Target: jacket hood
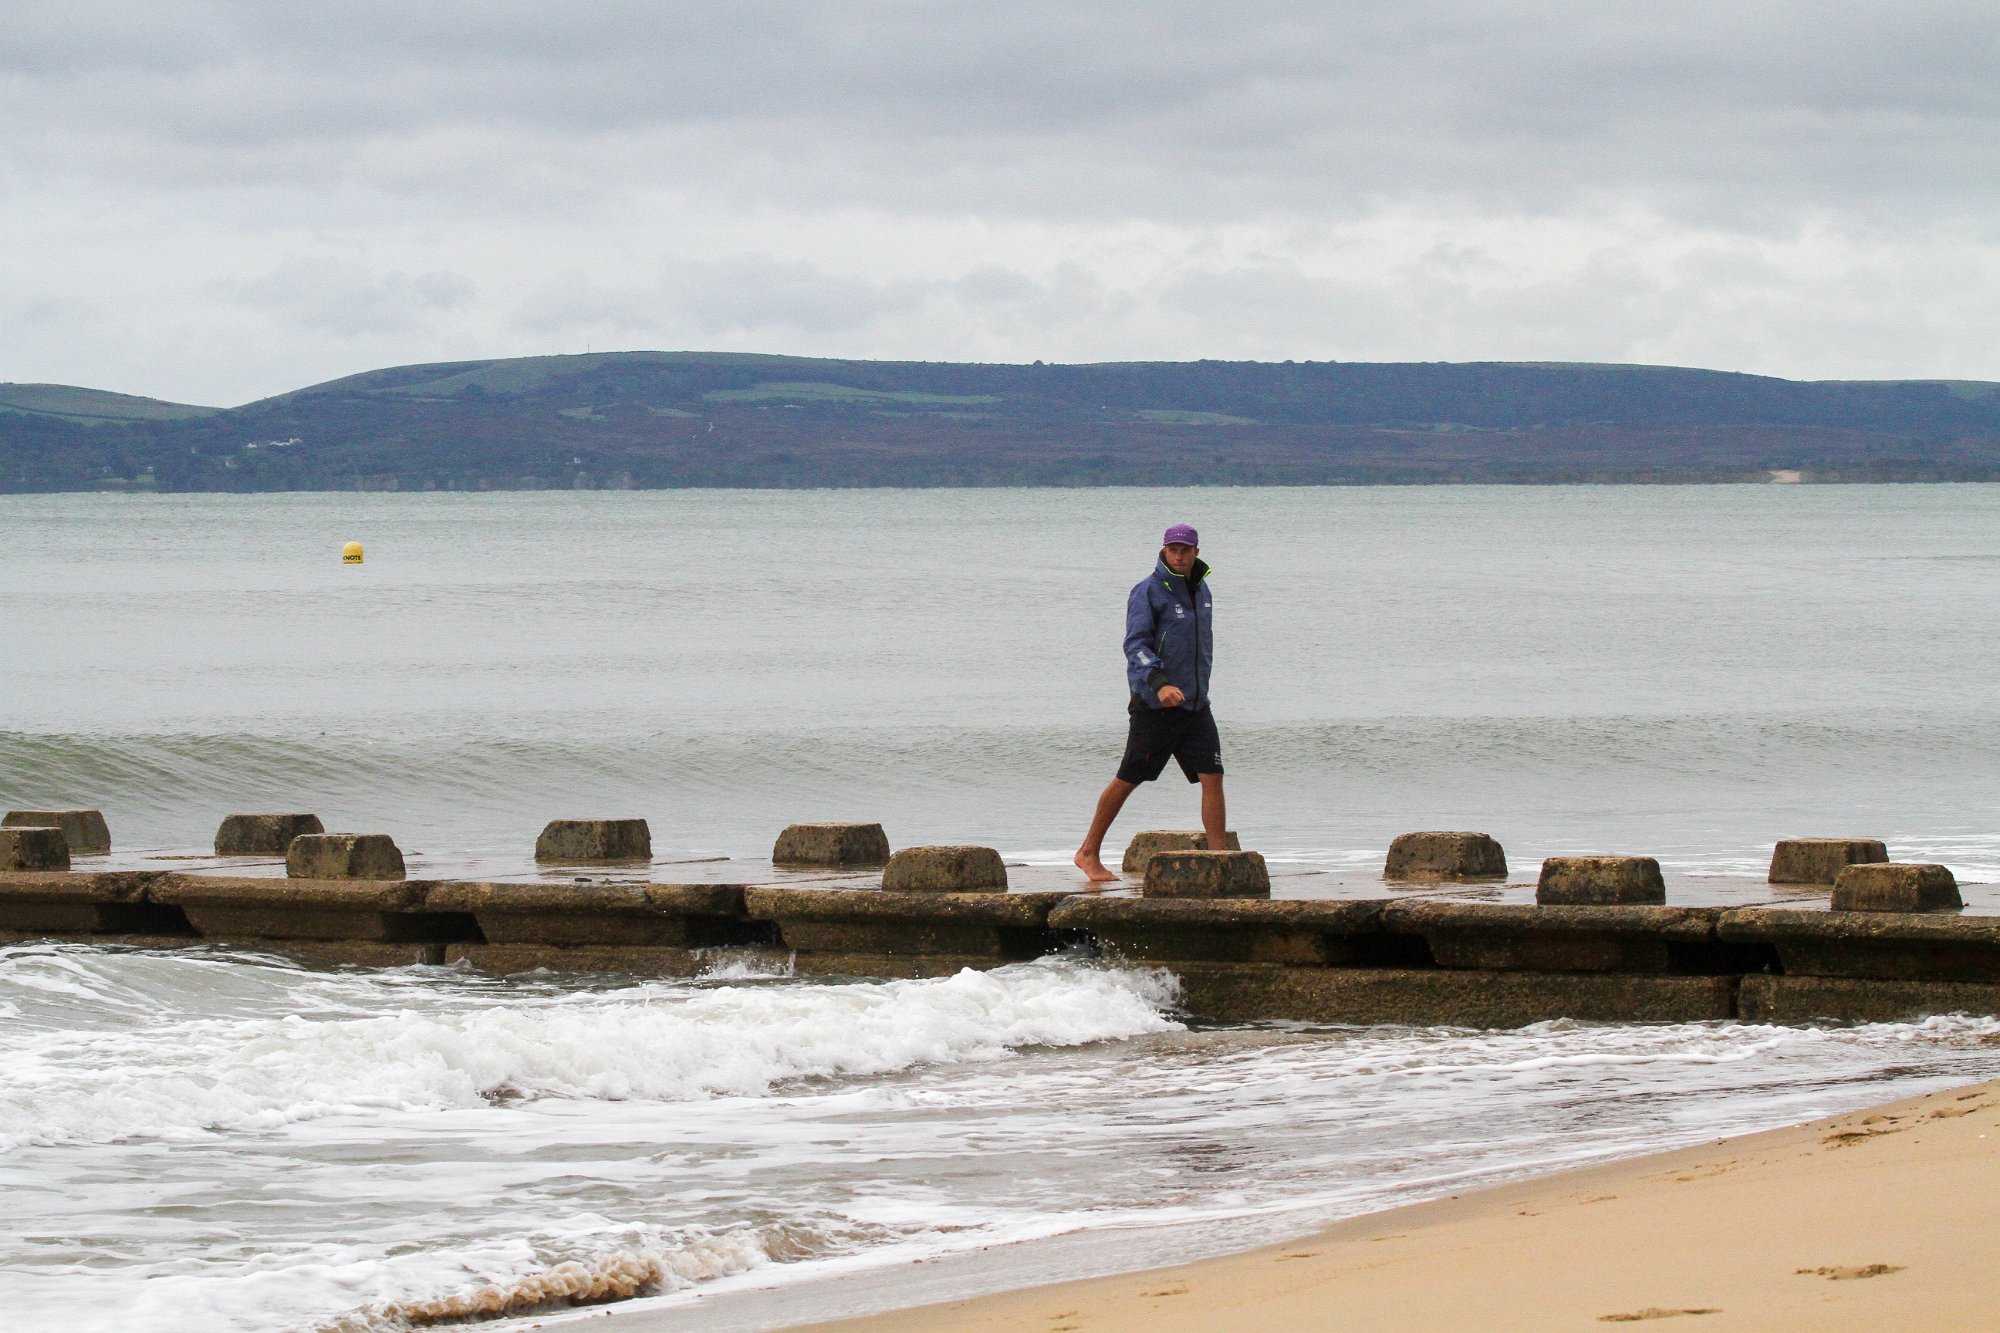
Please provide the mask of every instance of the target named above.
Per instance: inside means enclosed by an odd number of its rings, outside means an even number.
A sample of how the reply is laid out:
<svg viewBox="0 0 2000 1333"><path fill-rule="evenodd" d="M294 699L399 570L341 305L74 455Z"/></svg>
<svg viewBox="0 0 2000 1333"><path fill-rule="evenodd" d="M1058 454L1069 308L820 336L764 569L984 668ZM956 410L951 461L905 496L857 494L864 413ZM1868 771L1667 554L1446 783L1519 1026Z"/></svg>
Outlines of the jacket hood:
<svg viewBox="0 0 2000 1333"><path fill-rule="evenodd" d="M1155 574L1170 581L1183 581L1192 584L1198 584L1206 578L1211 568L1206 561L1198 557L1185 581L1181 575L1176 575L1167 565L1163 556L1156 557Z"/></svg>

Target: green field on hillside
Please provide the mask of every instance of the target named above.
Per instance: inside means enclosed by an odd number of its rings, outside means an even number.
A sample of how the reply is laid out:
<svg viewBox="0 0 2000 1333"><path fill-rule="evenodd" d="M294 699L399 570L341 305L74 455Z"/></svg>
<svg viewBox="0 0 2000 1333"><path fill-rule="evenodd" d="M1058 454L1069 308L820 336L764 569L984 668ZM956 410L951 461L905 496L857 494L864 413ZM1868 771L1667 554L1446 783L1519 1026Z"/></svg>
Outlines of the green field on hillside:
<svg viewBox="0 0 2000 1333"><path fill-rule="evenodd" d="M709 391L703 395L705 402L850 402L860 404L903 404L923 406L982 406L1001 402L998 395L954 395L914 391L881 391L823 382L761 382L750 389Z"/></svg>
<svg viewBox="0 0 2000 1333"><path fill-rule="evenodd" d="M0 412L58 418L87 424L96 422L185 420L213 415L221 409L179 403L73 386L32 383L0 383Z"/></svg>

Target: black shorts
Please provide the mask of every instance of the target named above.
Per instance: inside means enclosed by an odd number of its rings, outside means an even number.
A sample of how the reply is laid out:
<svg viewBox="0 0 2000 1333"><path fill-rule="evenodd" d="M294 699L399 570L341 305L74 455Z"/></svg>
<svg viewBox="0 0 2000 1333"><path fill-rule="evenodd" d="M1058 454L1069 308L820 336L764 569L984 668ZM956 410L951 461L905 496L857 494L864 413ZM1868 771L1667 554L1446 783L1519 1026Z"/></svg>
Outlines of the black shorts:
<svg viewBox="0 0 2000 1333"><path fill-rule="evenodd" d="M1116 777L1135 785L1159 778L1170 756L1177 761L1190 783L1197 782L1201 774L1222 774L1219 734L1211 710L1205 706L1195 712L1180 708L1153 709L1135 697L1129 706L1130 726L1126 750Z"/></svg>

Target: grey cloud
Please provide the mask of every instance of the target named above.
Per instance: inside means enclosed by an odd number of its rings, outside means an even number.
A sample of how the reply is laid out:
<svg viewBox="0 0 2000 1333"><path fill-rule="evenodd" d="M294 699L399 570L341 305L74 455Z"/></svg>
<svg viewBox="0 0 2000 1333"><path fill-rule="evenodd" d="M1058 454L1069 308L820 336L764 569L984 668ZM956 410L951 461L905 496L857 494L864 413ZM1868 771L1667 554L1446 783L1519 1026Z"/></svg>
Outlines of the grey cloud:
<svg viewBox="0 0 2000 1333"><path fill-rule="evenodd" d="M1961 356L1958 373L1979 376L1978 342L2000 337L2000 305L1994 301L1995 262L1973 263L1932 247L1877 253L1849 250L1825 273L1802 277L1749 242L1698 248L1668 259L1606 250L1564 272L1524 274L1477 254L1432 253L1366 276L1316 277L1287 260L1194 269L1171 276L1146 296L1152 317L1163 326L1193 329L1247 357L1308 356L1355 360L1611 360L1709 366L1793 375L1864 378L1951 374L1939 368L1943 357Z"/></svg>
<svg viewBox="0 0 2000 1333"><path fill-rule="evenodd" d="M956 294L973 304L986 305L1006 305L1034 301L1042 295L1045 287L1021 272L992 265L982 265L958 277L951 285Z"/></svg>
<svg viewBox="0 0 2000 1333"><path fill-rule="evenodd" d="M466 305L474 295L473 285L462 276L437 271L412 275L394 271L378 273L356 263L318 258L291 260L258 277L215 284L221 294L306 329L341 335L391 333L415 328L439 313Z"/></svg>
<svg viewBox="0 0 2000 1333"><path fill-rule="evenodd" d="M89 43L79 32L116 30L127 5L39 5L0 50L15 155L49 170L152 156L167 177L303 180L331 171L368 178L367 149L393 140L426 161L425 178L463 189L464 153L509 140L486 174L552 174L594 197L609 180L712 192L723 199L878 203L913 212L968 209L1031 216L1214 218L1253 208L1351 216L1395 199L1442 197L1537 211L1612 192L1692 215L1732 218L1832 207L1860 212L1991 203L2000 171L1996 22L1991 6L1953 3L1607 6L1587 0L1412 7L1133 3L1086 6L867 3L722 5L444 3L289 6L216 2L194 8L178 33L153 21L147 42Z"/></svg>
<svg viewBox="0 0 2000 1333"><path fill-rule="evenodd" d="M828 272L812 264L751 255L710 261L686 260L667 263L648 279L613 287L572 274L547 283L524 301L520 314L524 326L551 334L684 335L728 339L743 335L814 336L849 333L919 307L941 284L872 280Z"/></svg>
<svg viewBox="0 0 2000 1333"><path fill-rule="evenodd" d="M1163 308L1185 319L1200 321L1232 340L1264 339L1266 356L1287 343L1338 359L1452 359L1519 358L1521 353L1489 349L1539 347L1549 359L1587 359L1583 349L1605 346L1634 347L1668 329L1673 305L1665 278L1634 263L1598 260L1572 274L1495 279L1498 265L1473 252L1435 252L1370 278L1310 276L1284 261L1187 273L1166 283L1156 297Z"/></svg>
<svg viewBox="0 0 2000 1333"><path fill-rule="evenodd" d="M724 335L775 328L795 329L808 335L842 332L921 305L924 284L891 281L885 282L827 273L810 264L749 258L682 267L668 282L668 290L702 332Z"/></svg>
<svg viewBox="0 0 2000 1333"><path fill-rule="evenodd" d="M98 313L90 303L79 299L43 296L8 300L5 306L5 314L0 322L17 331L39 330L87 321Z"/></svg>

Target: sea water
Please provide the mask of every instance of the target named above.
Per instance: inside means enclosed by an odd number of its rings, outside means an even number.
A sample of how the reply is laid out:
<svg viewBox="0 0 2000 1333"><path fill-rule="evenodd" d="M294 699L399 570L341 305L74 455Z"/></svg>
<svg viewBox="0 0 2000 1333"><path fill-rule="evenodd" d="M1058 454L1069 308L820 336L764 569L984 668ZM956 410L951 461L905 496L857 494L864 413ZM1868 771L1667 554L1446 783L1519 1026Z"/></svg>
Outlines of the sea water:
<svg viewBox="0 0 2000 1333"><path fill-rule="evenodd" d="M1298 866L1364 867L1409 828L1486 827L1521 865L1556 851L1648 851L1686 874L1755 872L1779 835L1873 836L1976 881L2000 873L2000 745L1991 653L2000 619L2000 488L1939 486L0 497L0 803L103 807L123 856L190 853L231 809L315 809L335 828L389 831L419 855L505 866L551 816L644 815L660 859L764 856L778 827L798 819L880 819L896 843L981 841L1030 864L1064 862L1123 739L1122 608L1167 521L1199 525L1217 593L1216 697L1233 815L1247 843ZM1192 1024L1160 975L1070 957L927 981L805 981L720 953L697 981L483 977L450 968L321 972L244 954L29 943L0 947L0 1308L25 1326L170 1329L389 1328L405 1321L637 1293L702 1327L757 1326L727 1295L778 1281L794 1292L787 1317L852 1307L829 1279L1001 1246L1001 1281L1047 1277L1045 1237L1127 1237L1065 1260L1075 1272L1257 1242L1348 1214L1517 1174L1773 1125L2000 1072L2000 1023L1967 1017L1847 1028L1547 1024L1512 1032ZM1177 780L1142 790L1122 829L1191 823L1193 794Z"/></svg>
<svg viewBox="0 0 2000 1333"><path fill-rule="evenodd" d="M122 848L199 848L233 809L315 809L333 827L389 831L415 851L521 853L552 816L645 815L659 854L767 853L776 830L797 819L879 819L895 843L978 841L1017 857L1066 857L1122 746L1127 693L1120 653L1125 592L1148 572L1167 520L1198 524L1216 595L1215 697L1235 823L1269 855L1369 856L1414 827L1488 827L1514 853L1641 849L1688 868L1750 869L1773 838L1812 832L1879 836L1981 874L2000 871L2000 700L1992 652L2000 637L2000 486L1527 487L0 497L0 792L7 800L101 805ZM1193 795L1175 778L1134 797L1132 827L1187 824ZM365 542L365 565L340 563L347 539Z"/></svg>

